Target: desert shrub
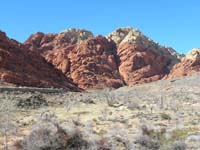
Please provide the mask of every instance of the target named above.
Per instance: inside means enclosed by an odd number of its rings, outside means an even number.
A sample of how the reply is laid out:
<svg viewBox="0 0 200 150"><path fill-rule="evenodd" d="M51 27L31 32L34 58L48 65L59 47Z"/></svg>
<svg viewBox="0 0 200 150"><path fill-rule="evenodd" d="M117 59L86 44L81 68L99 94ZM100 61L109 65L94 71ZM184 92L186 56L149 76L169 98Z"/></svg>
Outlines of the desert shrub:
<svg viewBox="0 0 200 150"><path fill-rule="evenodd" d="M64 107L65 105L65 110L68 112L73 108L76 103L75 101L67 100L66 102L65 100Z"/></svg>
<svg viewBox="0 0 200 150"><path fill-rule="evenodd" d="M105 91L104 93L103 91L101 98L102 96L102 98L108 105L108 106L112 107L116 104L118 99L114 93Z"/></svg>
<svg viewBox="0 0 200 150"><path fill-rule="evenodd" d="M88 141L84 139L82 134L78 131L77 131L72 135L74 136L72 136L67 140L66 141L66 147L69 149L88 149L90 146Z"/></svg>
<svg viewBox="0 0 200 150"><path fill-rule="evenodd" d="M149 149L155 150L159 149L164 145L169 144L167 143L168 141L166 137L166 129L164 128L159 128L157 129L153 128L149 128L145 125L142 125L141 128L141 135L139 135L136 139L135 143L138 144L143 147Z"/></svg>
<svg viewBox="0 0 200 150"><path fill-rule="evenodd" d="M84 93L81 98L80 102L82 102L88 104L95 104L95 100L96 96L95 97L94 93Z"/></svg>
<svg viewBox="0 0 200 150"><path fill-rule="evenodd" d="M171 135L174 140L182 140L186 138L189 133L196 130L194 127L194 129L192 128L178 128L174 130L173 130L171 134Z"/></svg>
<svg viewBox="0 0 200 150"><path fill-rule="evenodd" d="M160 144L159 141L152 138L146 135L138 137L136 141L134 142L137 144L138 144L143 147L147 148L151 150L158 150L160 148Z"/></svg>
<svg viewBox="0 0 200 150"><path fill-rule="evenodd" d="M106 108L105 108L101 110L101 117L98 119L101 119L103 121L107 121L108 120L109 110Z"/></svg>
<svg viewBox="0 0 200 150"><path fill-rule="evenodd" d="M142 134L142 135L146 135L152 138L157 138L155 139L162 140L164 138L165 138L166 129L164 128L162 128L158 130L153 129L149 128L145 125L143 125L141 126Z"/></svg>
<svg viewBox="0 0 200 150"><path fill-rule="evenodd" d="M21 99L21 98L17 100L17 107L24 108L28 108L26 109L30 108L34 109L44 106L48 106L48 104L44 96L40 94L36 94L32 95L29 97L25 99Z"/></svg>
<svg viewBox="0 0 200 150"><path fill-rule="evenodd" d="M128 150L132 148L134 148L133 142L128 138L126 137L128 136L126 132L122 131L119 130L121 129L114 128L116 129L112 129L106 133L102 135L102 137L99 143L100 144L102 149L104 150L104 149L108 150L123 149L128 149Z"/></svg>
<svg viewBox="0 0 200 150"><path fill-rule="evenodd" d="M176 141L172 144L171 149L172 150L186 150L186 144L182 142L178 141Z"/></svg>

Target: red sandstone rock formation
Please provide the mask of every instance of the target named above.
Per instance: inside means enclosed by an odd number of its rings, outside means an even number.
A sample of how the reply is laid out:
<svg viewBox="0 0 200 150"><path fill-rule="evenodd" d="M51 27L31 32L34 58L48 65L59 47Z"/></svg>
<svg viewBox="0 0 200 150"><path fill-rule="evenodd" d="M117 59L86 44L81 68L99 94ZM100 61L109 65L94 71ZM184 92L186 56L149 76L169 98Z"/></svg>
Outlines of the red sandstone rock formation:
<svg viewBox="0 0 200 150"><path fill-rule="evenodd" d="M45 87L52 87L63 88L68 89L74 91L80 91L80 89L72 82L70 78L65 77L62 73L62 72L56 69L49 63L47 63L45 59L36 53L29 50L26 50L24 46L16 41L11 39L7 38L5 33L4 32L0 32L0 80L4 82L12 83L23 86Z"/></svg>
<svg viewBox="0 0 200 150"><path fill-rule="evenodd" d="M171 61L168 57L162 55L155 52L151 49L146 49L141 46L142 45L137 45L125 43L120 45L118 49L118 55L120 59L120 62L119 71L127 85L132 85L140 83L144 83L154 81L161 79L164 75L168 73L168 68L167 64Z"/></svg>
<svg viewBox="0 0 200 150"><path fill-rule="evenodd" d="M111 87L116 88L122 86L123 82L120 75L119 76L118 68L115 43L114 42L110 42L105 38L101 36L93 37L92 33L86 30L82 30L70 29L56 35L50 34L37 33L29 38L24 44L27 48L40 54L49 62L54 65L57 69L61 70L65 75L72 78L74 82L78 84L82 88L86 89Z"/></svg>
<svg viewBox="0 0 200 150"><path fill-rule="evenodd" d="M114 43L108 41L105 37L99 36L96 37L91 39L83 42L78 45L69 53L70 67L70 75L74 82L76 83L82 88L90 89L95 88L101 88L110 87L117 88L123 85L118 69L116 53L116 48Z"/></svg>
<svg viewBox="0 0 200 150"><path fill-rule="evenodd" d="M178 60L175 52L170 49L166 47L161 46L158 44L154 42L147 37L145 36L138 30L133 29L133 28L128 27L126 28L122 28L118 29L107 36L108 39L115 41L118 46L117 50L117 54L120 60L119 69L119 71L127 85L133 85L135 84L149 82L161 79L161 78L169 72L169 70Z"/></svg>
<svg viewBox="0 0 200 150"><path fill-rule="evenodd" d="M181 62L174 65L173 67L170 71L169 75L165 76L165 78L170 78L179 77L183 76L190 75L196 72L200 72L200 49L198 48L194 48L196 49L192 49L186 56L186 57L183 58Z"/></svg>
<svg viewBox="0 0 200 150"><path fill-rule="evenodd" d="M25 47L41 55L56 68L62 71L63 74L67 77L71 77L75 83L76 83L82 88L86 89L95 88L112 87L116 88L120 86L124 83L130 85L158 80L166 77L166 75L170 72L167 78L185 75L192 73L194 71L199 71L199 60L185 59L180 63L178 63L182 56L178 54L171 48L161 46L142 34L139 30L128 27L126 28L120 28L110 34L106 38L99 36L94 38L91 32L84 30L69 29L58 34L49 34L37 33L33 35L24 43Z"/></svg>

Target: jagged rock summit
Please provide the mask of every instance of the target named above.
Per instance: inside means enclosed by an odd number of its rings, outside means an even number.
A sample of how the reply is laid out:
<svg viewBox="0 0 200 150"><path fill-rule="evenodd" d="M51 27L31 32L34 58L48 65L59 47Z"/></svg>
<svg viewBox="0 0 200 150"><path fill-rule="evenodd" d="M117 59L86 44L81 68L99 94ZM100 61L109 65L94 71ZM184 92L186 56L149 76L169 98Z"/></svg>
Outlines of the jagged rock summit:
<svg viewBox="0 0 200 150"><path fill-rule="evenodd" d="M136 32L138 31L136 30L131 27L123 27L125 28L120 28L112 32L106 36L107 39L112 40L118 45L122 42L131 30L134 30Z"/></svg>
<svg viewBox="0 0 200 150"><path fill-rule="evenodd" d="M83 29L79 29L72 28L65 30L59 33L60 37L61 36L63 35L67 40L68 38L68 43L72 43L73 44L77 43L81 43L82 41L90 39L94 37L93 33L89 31Z"/></svg>
<svg viewBox="0 0 200 150"><path fill-rule="evenodd" d="M157 42L155 42L151 39L144 35L140 30L132 28L133 27L125 27L123 28L119 28L116 30L112 32L106 36L109 40L112 40L118 45L125 43L133 44L142 46L143 49L149 49L153 50L158 53L165 55L171 56L171 55L175 56L179 54L172 48L159 45Z"/></svg>

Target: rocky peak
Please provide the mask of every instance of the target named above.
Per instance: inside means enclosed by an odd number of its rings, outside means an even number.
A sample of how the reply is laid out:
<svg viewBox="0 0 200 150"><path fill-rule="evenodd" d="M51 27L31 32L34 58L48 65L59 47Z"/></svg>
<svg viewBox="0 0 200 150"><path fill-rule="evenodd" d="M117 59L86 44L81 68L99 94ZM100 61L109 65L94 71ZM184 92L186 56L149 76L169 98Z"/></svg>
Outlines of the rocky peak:
<svg viewBox="0 0 200 150"><path fill-rule="evenodd" d="M120 28L114 31L107 36L108 39L113 41L116 43L117 47L117 54L119 58L120 62L119 67L119 71L124 80L127 85L131 85L139 83L149 82L157 80L161 78L166 74L167 74L172 66L179 61L177 54L172 48L165 47L160 45L152 40L146 36L140 31L131 27L127 27L123 28Z"/></svg>
<svg viewBox="0 0 200 150"><path fill-rule="evenodd" d="M153 41L151 40L142 34L139 30L133 29L131 30L130 30L128 34L126 36L122 41L121 43L127 43L125 42L131 43L138 44L142 44L146 43L144 42L149 43Z"/></svg>
<svg viewBox="0 0 200 150"><path fill-rule="evenodd" d="M177 54L174 49L173 51L172 48L165 47L160 45L152 40L146 36L139 30L135 29L131 27L126 27L124 28L120 28L116 30L109 34L108 34L107 38L110 40L113 40L120 48L120 45L127 44L133 44L137 47L138 47L137 50L139 50L138 48L140 48L142 50L150 50L161 55L164 55L168 57L174 57L171 59L177 59Z"/></svg>
<svg viewBox="0 0 200 150"><path fill-rule="evenodd" d="M133 31L133 28L131 27L125 27L123 28L119 28L116 30L112 32L106 36L108 40L113 40L118 46L122 41L128 34L132 29Z"/></svg>
<svg viewBox="0 0 200 150"><path fill-rule="evenodd" d="M186 59L194 60L194 61L196 60L200 60L200 48L193 48L191 51L190 50L186 56Z"/></svg>
<svg viewBox="0 0 200 150"><path fill-rule="evenodd" d="M43 44L41 43L43 39L45 36L45 34L41 32L36 32L38 33L33 34L26 40L24 44L25 44L27 48L35 51L37 49Z"/></svg>
<svg viewBox="0 0 200 150"><path fill-rule="evenodd" d="M153 43L153 41L144 35L143 35L141 31L138 30L131 27L126 27L122 28L119 28L111 33L109 34L108 34L107 38L114 41L117 45L124 43L129 43L140 44L144 44L145 42L145 45L149 43Z"/></svg>
<svg viewBox="0 0 200 150"><path fill-rule="evenodd" d="M47 51L55 49L59 49L63 47L72 45L77 44L78 44L83 41L86 40L90 39L94 37L92 33L92 32L82 29L78 29L70 28L72 29L68 29L57 34L53 34L49 33L50 34L45 34L41 32L37 32L37 33L32 35L25 41L24 45L25 45L27 49L33 50L38 52L41 54Z"/></svg>
<svg viewBox="0 0 200 150"><path fill-rule="evenodd" d="M93 33L89 31L83 29L79 29L72 28L65 30L59 33L58 36L59 37L64 37L62 38L66 39L66 41L73 44L82 42L82 41L90 39L94 37Z"/></svg>

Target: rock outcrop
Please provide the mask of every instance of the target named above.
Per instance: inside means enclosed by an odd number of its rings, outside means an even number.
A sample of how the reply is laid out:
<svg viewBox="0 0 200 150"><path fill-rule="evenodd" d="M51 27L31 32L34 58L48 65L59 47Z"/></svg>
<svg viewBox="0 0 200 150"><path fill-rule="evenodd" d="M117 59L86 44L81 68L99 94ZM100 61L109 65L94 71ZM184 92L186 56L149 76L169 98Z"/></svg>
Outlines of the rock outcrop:
<svg viewBox="0 0 200 150"><path fill-rule="evenodd" d="M124 28L120 28L114 31L106 36L107 39L112 40L117 44L115 45L119 45L125 38L131 30L138 31L136 30L131 27L126 27Z"/></svg>
<svg viewBox="0 0 200 150"><path fill-rule="evenodd" d="M118 59L116 55L116 48L114 43L108 41L105 37L99 36L96 37L91 39L83 42L75 47L69 54L69 58L71 66L70 67L70 76L73 80L76 83L82 88L91 89L110 87L117 88L123 85L123 82L120 75L118 71L118 66L117 62Z"/></svg>
<svg viewBox="0 0 200 150"><path fill-rule="evenodd" d="M164 78L172 78L184 76L194 74L192 73L199 72L200 70L200 48L195 48L193 49L184 57L184 59L183 57L181 62L174 65L169 74Z"/></svg>
<svg viewBox="0 0 200 150"><path fill-rule="evenodd" d="M24 44L26 48L37 53L41 55L49 62L64 73L64 74L68 72L69 70L69 65L70 67L68 55L70 51L72 51L75 46L85 40L87 40L93 38L93 34L89 31L83 30L73 29L69 29L57 34L46 34L39 32L30 36Z"/></svg>
<svg viewBox="0 0 200 150"><path fill-rule="evenodd" d="M63 88L68 89L74 91L80 91L80 89L72 82L70 78L65 77L62 73L62 72L57 69L56 69L42 57L36 53L26 49L23 44L21 44L18 42L14 40L8 38L4 32L0 32L0 78L1 82L5 82L12 83L23 86L45 87L52 87Z"/></svg>
<svg viewBox="0 0 200 150"><path fill-rule="evenodd" d="M37 33L29 38L24 44L27 48L40 54L49 62L54 65L57 69L61 70L66 76L72 78L74 82L78 84L82 88L86 89L110 87L115 88L119 87L124 83L119 74L118 69L115 43L111 41L109 42L106 38L101 36L93 37L93 34L91 32L84 30L71 29L60 33L56 35L48 34L45 35L41 33ZM51 40L44 40L51 36ZM35 42L37 44L35 47ZM47 41L49 42L42 42Z"/></svg>
<svg viewBox="0 0 200 150"><path fill-rule="evenodd" d="M119 71L127 85L133 85L139 83L149 82L161 79L163 76L167 74L172 66L179 61L177 57L175 52L174 52L170 49L166 47L161 46L142 34L139 30L136 30L130 27L125 27L127 28L122 28L118 29L107 36L108 39L111 40L115 41L118 46L117 50L117 54L119 58Z"/></svg>

